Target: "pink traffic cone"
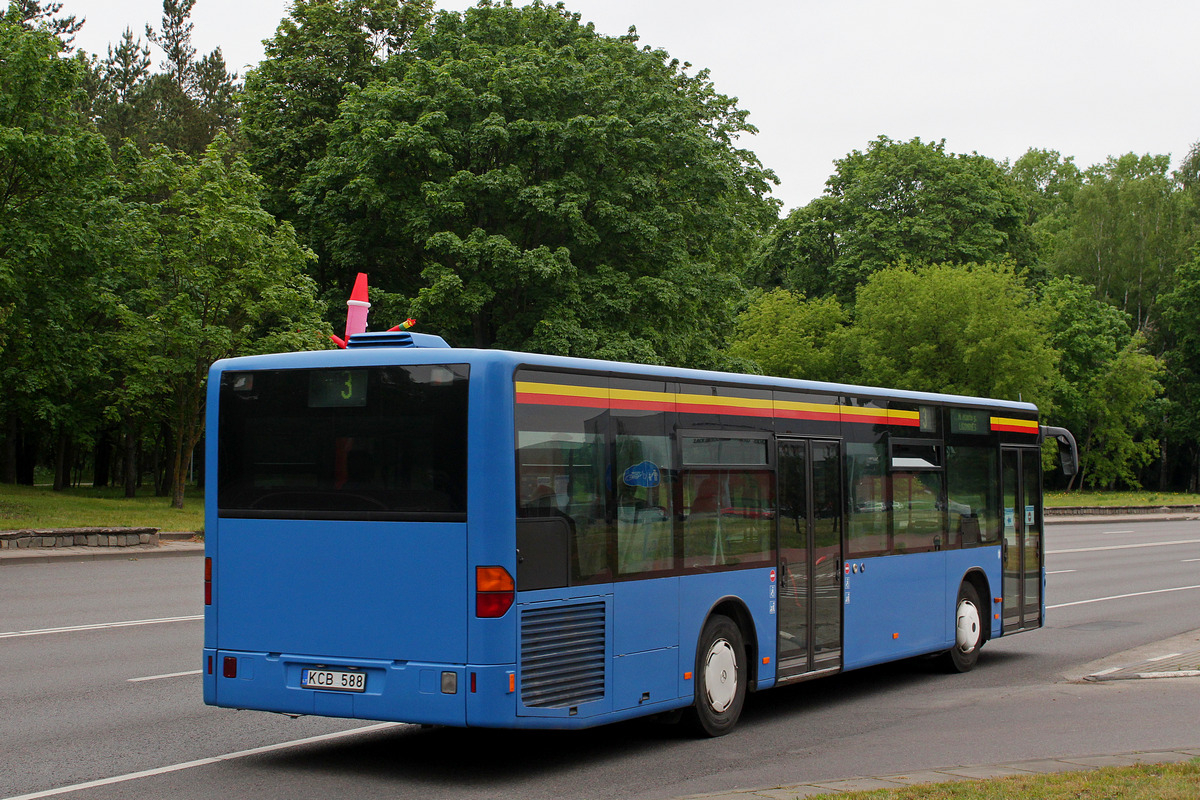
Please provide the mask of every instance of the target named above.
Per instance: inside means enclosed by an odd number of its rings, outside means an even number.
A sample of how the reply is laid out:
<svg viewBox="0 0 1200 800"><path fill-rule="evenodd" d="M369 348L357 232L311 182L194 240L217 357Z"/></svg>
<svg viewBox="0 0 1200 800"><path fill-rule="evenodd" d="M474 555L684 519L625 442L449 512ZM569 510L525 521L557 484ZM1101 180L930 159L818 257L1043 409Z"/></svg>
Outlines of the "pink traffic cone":
<svg viewBox="0 0 1200 800"><path fill-rule="evenodd" d="M348 341L351 335L365 332L367 325L367 317L370 306L368 299L367 282L367 274L358 272L350 298L347 302L348 310L344 338Z"/></svg>

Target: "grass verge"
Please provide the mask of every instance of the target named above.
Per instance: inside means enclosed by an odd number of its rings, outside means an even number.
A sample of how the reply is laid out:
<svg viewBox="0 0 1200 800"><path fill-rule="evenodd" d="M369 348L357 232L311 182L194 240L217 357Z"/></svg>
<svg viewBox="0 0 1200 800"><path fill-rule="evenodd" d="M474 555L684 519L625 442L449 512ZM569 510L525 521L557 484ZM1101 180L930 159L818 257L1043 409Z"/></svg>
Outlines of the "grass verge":
<svg viewBox="0 0 1200 800"><path fill-rule="evenodd" d="M189 487L183 510L170 509L169 499L149 496L127 499L120 488L97 489L82 487L56 492L45 486L30 487L0 484L0 530L38 528L152 526L164 531L199 531L203 529L203 492ZM1046 506L1081 507L1200 505L1200 494L1143 491L1139 492L1048 492L1045 497Z"/></svg>
<svg viewBox="0 0 1200 800"><path fill-rule="evenodd" d="M156 527L163 531L199 531L203 529L203 493L190 488L183 510L170 508L169 498L149 497L124 498L122 489L77 488L56 492L47 487L34 487L0 484L0 530L90 527Z"/></svg>
<svg viewBox="0 0 1200 800"><path fill-rule="evenodd" d="M835 795L840 800L1011 800L1015 798L1036 798L1040 800L1195 800L1200 794L1200 758L1184 764L1152 764L1127 767L1110 767L1089 771L1013 777L993 780L921 785L911 787L839 794Z"/></svg>
<svg viewBox="0 0 1200 800"><path fill-rule="evenodd" d="M1098 492L1071 491L1073 492L1046 492L1044 500L1046 507L1076 507L1151 506L1200 505L1200 494L1154 491Z"/></svg>

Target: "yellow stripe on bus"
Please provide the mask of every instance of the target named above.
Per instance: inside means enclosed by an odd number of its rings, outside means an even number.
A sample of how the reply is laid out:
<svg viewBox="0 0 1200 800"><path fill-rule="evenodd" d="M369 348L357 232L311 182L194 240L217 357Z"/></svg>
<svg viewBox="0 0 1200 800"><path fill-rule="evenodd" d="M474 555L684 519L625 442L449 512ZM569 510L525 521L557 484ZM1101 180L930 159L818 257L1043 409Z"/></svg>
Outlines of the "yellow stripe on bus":
<svg viewBox="0 0 1200 800"><path fill-rule="evenodd" d="M777 413L797 413L839 416L847 421L916 427L920 424L920 411L842 405L835 403L828 404L760 398L728 397L675 392L664 392L630 389L613 389L522 381L516 381L515 386L517 395L532 395L615 402L673 405L684 407L709 407L718 412L722 409L738 409L762 411L764 416L772 416ZM1000 426L1036 433L1039 429L1036 421L991 417L993 429Z"/></svg>
<svg viewBox="0 0 1200 800"><path fill-rule="evenodd" d="M1037 433L1039 429L1038 424L1036 420L1028 420L997 417L991 417L991 425L993 429L1000 427L1008 428L1031 433Z"/></svg>

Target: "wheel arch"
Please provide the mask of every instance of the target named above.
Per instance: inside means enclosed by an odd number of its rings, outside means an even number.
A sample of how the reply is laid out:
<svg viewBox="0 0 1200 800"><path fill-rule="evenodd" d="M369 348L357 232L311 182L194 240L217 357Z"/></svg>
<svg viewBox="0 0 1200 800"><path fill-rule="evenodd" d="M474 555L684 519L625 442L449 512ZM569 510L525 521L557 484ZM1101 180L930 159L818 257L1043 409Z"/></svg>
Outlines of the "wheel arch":
<svg viewBox="0 0 1200 800"><path fill-rule="evenodd" d="M747 690L756 691L759 669L759 646L756 628L752 615L743 600L736 596L726 596L715 602L705 617L700 628L701 633L710 618L717 615L728 617L737 625L742 634L745 651L748 676ZM700 647L698 641L693 649Z"/></svg>
<svg viewBox="0 0 1200 800"><path fill-rule="evenodd" d="M959 582L959 586L965 583L973 586L983 607L978 609L982 619L988 622L982 626L982 639L980 644L990 640L993 616L992 606L993 606L989 579L980 567L973 567L964 574ZM957 597L958 587L956 587L954 596Z"/></svg>

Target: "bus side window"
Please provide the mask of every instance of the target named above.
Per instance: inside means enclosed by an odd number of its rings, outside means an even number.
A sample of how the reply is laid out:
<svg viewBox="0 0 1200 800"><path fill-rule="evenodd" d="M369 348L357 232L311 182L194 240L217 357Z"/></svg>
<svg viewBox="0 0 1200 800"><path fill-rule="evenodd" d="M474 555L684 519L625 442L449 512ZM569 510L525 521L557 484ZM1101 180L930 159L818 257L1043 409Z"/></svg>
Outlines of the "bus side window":
<svg viewBox="0 0 1200 800"><path fill-rule="evenodd" d="M770 563L775 559L774 540L774 480L769 437L749 433L685 432L679 435L682 464L682 529L684 569Z"/></svg>
<svg viewBox="0 0 1200 800"><path fill-rule="evenodd" d="M616 438L617 472L617 563L620 576L674 569L674 525L671 442L668 436L624 434L619 433Z"/></svg>
<svg viewBox="0 0 1200 800"><path fill-rule="evenodd" d="M950 537L957 537L965 547L997 542L1000 534L999 498L997 488L999 481L996 451L994 447L951 445L947 447L947 482Z"/></svg>
<svg viewBox="0 0 1200 800"><path fill-rule="evenodd" d="M682 478L684 510L683 525L684 568L697 568L766 562L774 558L774 507L773 472L745 467L724 469L700 468L685 471Z"/></svg>
<svg viewBox="0 0 1200 800"><path fill-rule="evenodd" d="M894 529L892 551L898 553L927 551L943 546L943 528L941 502L943 475L939 472L913 472L894 472L891 476L893 499L892 508Z"/></svg>
<svg viewBox="0 0 1200 800"><path fill-rule="evenodd" d="M566 517L570 528L571 552L570 557L572 583L587 583L610 579L611 575L608 562L608 527L605 517L605 450L603 436L597 433L573 433L546 431L519 430L518 435L518 514L524 518Z"/></svg>
<svg viewBox="0 0 1200 800"><path fill-rule="evenodd" d="M888 508L891 501L890 486L886 469L885 447L881 444L846 443L847 500L848 508L847 525L848 555L854 557L883 554L889 550Z"/></svg>

